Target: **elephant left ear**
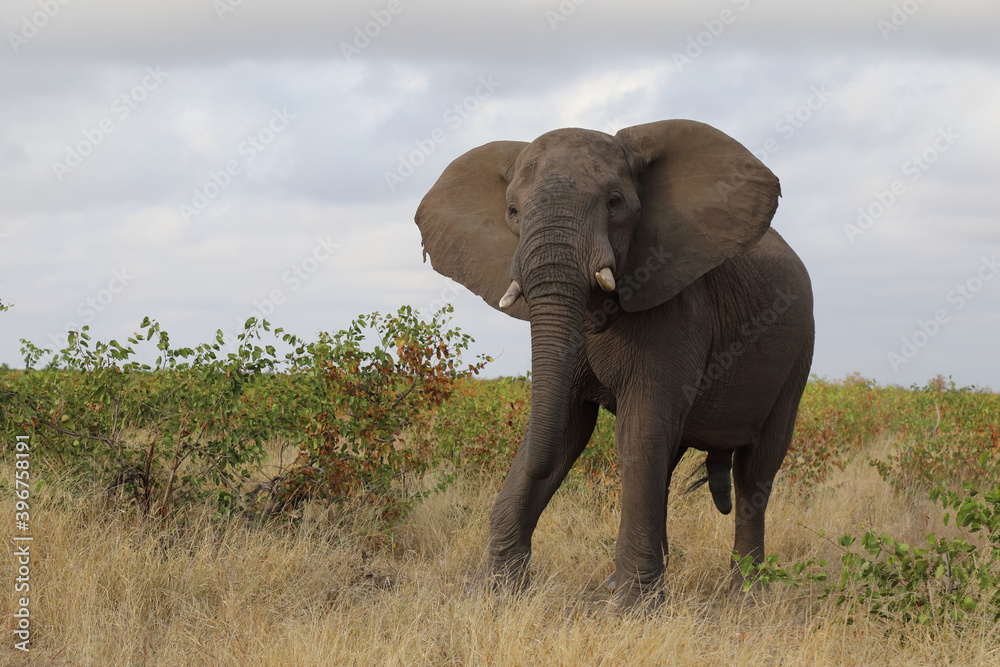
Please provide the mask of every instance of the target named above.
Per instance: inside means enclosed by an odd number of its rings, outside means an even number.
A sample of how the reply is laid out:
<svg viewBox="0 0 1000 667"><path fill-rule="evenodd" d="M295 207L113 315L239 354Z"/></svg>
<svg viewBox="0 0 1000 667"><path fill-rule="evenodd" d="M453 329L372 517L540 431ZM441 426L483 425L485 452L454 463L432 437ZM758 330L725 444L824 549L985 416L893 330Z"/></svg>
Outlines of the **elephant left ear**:
<svg viewBox="0 0 1000 667"><path fill-rule="evenodd" d="M638 159L641 169L639 176L641 215L632 239L624 271L616 271L619 277L619 294L624 311L635 312L654 307L670 299L702 275L760 239L766 231L777 208L780 186L777 177L741 144L724 133L706 124L688 120L667 120L621 129L616 136Z"/></svg>

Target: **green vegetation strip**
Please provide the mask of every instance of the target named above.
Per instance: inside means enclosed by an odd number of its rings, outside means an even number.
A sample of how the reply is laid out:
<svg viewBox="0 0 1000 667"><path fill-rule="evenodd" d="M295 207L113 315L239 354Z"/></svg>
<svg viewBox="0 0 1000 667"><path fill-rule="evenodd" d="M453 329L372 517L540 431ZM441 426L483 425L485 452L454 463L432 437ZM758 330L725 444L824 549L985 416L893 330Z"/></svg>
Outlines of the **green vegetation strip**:
<svg viewBox="0 0 1000 667"><path fill-rule="evenodd" d="M100 488L114 508L130 507L143 514L172 515L194 504L211 503L219 516L236 513L266 518L293 517L305 502L376 508L387 530L430 493L447 485L452 470L505 471L527 423L531 386L528 378L474 379L489 358L467 365L460 358L473 339L448 325L448 307L424 322L407 306L393 315L360 315L349 328L310 342L251 318L234 341L226 341L221 330L213 341L193 348L172 348L167 332L148 317L125 343L93 341L87 329L70 334L65 348L54 353L22 340L26 370L0 370L0 427L8 433L31 436L38 468L71 488ZM859 457L875 437L892 437L896 443L888 458L868 460L899 495L932 497L972 540L926 535L927 546L911 546L873 532L838 538L844 568L838 582L829 584L813 559L784 567L771 555L761 566L741 562L748 584L780 582L797 587L822 585L822 593L850 606L849 622L857 611L908 623L961 622L979 608L1000 619L1000 395L973 388L960 388L940 377L923 386L885 388L856 375L840 382L811 378L800 404L795 436L778 481L807 495L818 484ZM602 413L593 437L571 476L617 495L619 478L612 415Z"/></svg>

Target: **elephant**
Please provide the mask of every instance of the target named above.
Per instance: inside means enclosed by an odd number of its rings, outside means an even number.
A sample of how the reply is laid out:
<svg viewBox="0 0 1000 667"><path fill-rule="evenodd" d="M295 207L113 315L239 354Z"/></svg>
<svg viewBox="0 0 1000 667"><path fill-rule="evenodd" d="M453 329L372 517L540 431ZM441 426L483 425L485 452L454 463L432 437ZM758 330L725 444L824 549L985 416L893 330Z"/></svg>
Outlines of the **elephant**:
<svg viewBox="0 0 1000 667"><path fill-rule="evenodd" d="M615 415L615 439L621 475L621 517L615 551L611 601L621 611L660 602L667 555L666 511L671 476L682 454L690 448L706 452L707 481L717 510L727 515L734 508L730 492L735 485L735 553L759 563L764 559L765 513L774 478L786 455L812 359L814 327L811 281L802 261L770 225L781 193L778 178L739 142L709 125L690 120L665 120L624 128L614 135L578 128L556 129L530 142L495 141L471 150L452 161L421 201L414 217L422 237L424 260L504 312L530 323L531 359L530 411L527 428L491 511L485 574L495 585L527 586L533 532L541 513L589 441L601 406ZM742 574L734 568L730 588L742 586Z"/></svg>

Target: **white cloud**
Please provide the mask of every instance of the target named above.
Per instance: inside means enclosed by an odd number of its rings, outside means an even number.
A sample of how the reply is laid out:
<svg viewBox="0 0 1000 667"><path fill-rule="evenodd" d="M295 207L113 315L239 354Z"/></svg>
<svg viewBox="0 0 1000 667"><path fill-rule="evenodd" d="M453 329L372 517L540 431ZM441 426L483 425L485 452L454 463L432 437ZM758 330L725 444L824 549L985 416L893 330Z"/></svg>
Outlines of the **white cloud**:
<svg viewBox="0 0 1000 667"><path fill-rule="evenodd" d="M529 365L527 328L450 284L420 261L420 239L412 218L416 204L450 160L476 145L498 139L528 140L562 125L607 130L663 118L690 117L714 124L759 152L782 180L784 196L774 223L810 267L816 293L818 334L814 371L836 377L856 369L887 382L919 382L938 372L1000 388L1000 362L993 353L1000 282L990 284L913 363L893 373L884 357L996 243L995 175L1000 169L1000 78L993 27L1000 12L995 2L928 3L884 41L875 22L891 15L893 3L731 2L666 4L587 2L551 30L545 14L560 3L409 2L349 63L340 50L386 3L244 2L220 20L209 2L144 3L96 0L68 3L15 54L7 39L1 69L0 177L5 183L0 210L0 297L15 304L0 331L0 361L18 364L17 339L50 340L125 265L137 276L124 292L93 317L94 332L105 337L127 336L144 314L158 317L179 342L196 343L252 314L277 289L285 299L271 319L301 334L345 326L359 312L455 301L457 323L480 340L480 352L504 355L491 372L520 373ZM116 127L61 184L51 166L110 113ZM852 245L843 231L895 179L904 179L907 191ZM190 224L184 224L179 209L234 157L242 169ZM114 117L110 106L157 65L170 74L125 120ZM240 143L266 126L274 109L286 109L296 118L249 163L239 152ZM949 126L961 137L913 182L903 166ZM384 177L438 127L447 134L394 192ZM736 17L680 69L673 59L726 9ZM2 33L18 32L38 9L36 0L10 0L0 11ZM340 249L297 283L287 275L328 235ZM454 127L444 114L474 94L482 76L500 84ZM826 86L831 98L814 108L807 106L815 88Z"/></svg>
<svg viewBox="0 0 1000 667"><path fill-rule="evenodd" d="M593 63L617 53L628 56L657 49L661 55L682 49L688 40L718 22L723 11L731 12L732 19L713 41L712 49L742 47L790 55L805 49L836 49L846 44L855 48L911 50L925 47L982 52L993 49L993 27L1000 11L992 0L964 0L948 3L925 3L884 39L877 21L893 21L894 7L914 3L849 1L836 3L803 3L792 0L728 0L711 3L583 2L570 13L556 0L537 2L530 0L489 4L444 0L416 2L402 0L400 13L389 15L384 1L373 0L363 3L332 3L321 0L303 0L293 3L243 2L220 14L205 0L178 0L168 3L139 3L129 0L95 0L65 4L19 51L20 55L40 57L76 55L110 58L168 58L192 62L214 59L268 58L288 55L346 60L342 44L354 45L359 31L368 33L368 41L350 61L355 63L383 59L407 62L509 58L525 63L545 58L588 58ZM18 34L39 10L36 0L7 0L0 15L0 26ZM547 12L566 15L553 30Z"/></svg>
<svg viewBox="0 0 1000 667"><path fill-rule="evenodd" d="M558 90L550 102L552 108L559 110L559 123L564 126L582 126L603 130L605 126L615 123L623 112L627 102L627 114L634 118L647 118L655 102L655 96L669 84L674 68L670 63L660 63L640 68L617 68L580 80L565 88Z"/></svg>

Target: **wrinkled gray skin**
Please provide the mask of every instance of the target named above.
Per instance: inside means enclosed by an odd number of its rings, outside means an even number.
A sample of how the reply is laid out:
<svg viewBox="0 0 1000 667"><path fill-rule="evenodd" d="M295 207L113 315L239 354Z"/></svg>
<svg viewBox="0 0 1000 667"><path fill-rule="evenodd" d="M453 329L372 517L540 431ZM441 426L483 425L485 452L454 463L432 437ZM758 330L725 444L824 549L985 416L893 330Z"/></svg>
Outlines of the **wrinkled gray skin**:
<svg viewBox="0 0 1000 667"><path fill-rule="evenodd" d="M709 486L718 510L730 513L730 470L735 487L735 550L760 562L764 555L765 513L773 479L786 453L811 361L814 333L810 280L799 258L769 226L780 193L777 179L738 143L713 128L690 121L665 121L625 129L616 136L576 129L551 131L530 143L494 142L456 159L422 202L416 218L434 266L486 298L495 307L513 278L524 293L506 312L531 321L532 387L530 423L491 512L487 575L499 582L526 584L533 532L540 515L592 435L600 405L616 415L616 439L622 477L622 513L612 578L613 600L621 609L656 603L667 554L666 509L672 471L688 448L705 451ZM596 273L610 267L617 284L612 292L598 282ZM733 586L743 583L737 570Z"/></svg>

